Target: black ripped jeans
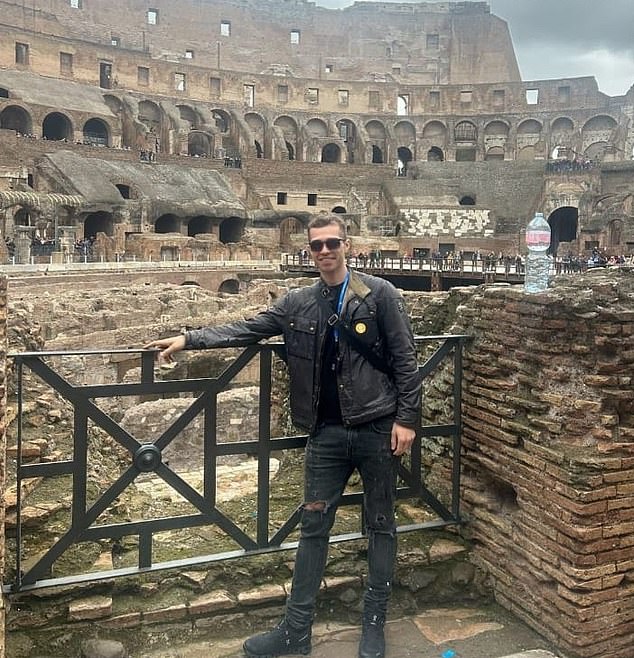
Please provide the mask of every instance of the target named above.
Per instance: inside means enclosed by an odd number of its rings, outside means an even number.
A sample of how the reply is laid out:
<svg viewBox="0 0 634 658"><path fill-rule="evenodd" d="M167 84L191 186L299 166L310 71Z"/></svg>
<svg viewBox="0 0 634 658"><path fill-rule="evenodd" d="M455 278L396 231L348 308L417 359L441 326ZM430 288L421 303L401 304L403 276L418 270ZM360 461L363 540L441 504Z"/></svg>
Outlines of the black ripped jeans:
<svg viewBox="0 0 634 658"><path fill-rule="evenodd" d="M317 596L327 558L329 536L342 495L348 480L355 469L359 470L364 486L365 525L368 537L368 576L364 602L364 614L385 616L390 592L396 549L396 528L394 514L396 494L396 475L399 458L393 455L390 444L393 417L387 417L347 429L341 425L323 425L309 438L305 455L305 495L301 521L301 534L296 556L291 593L287 601L286 618L290 625L297 628L311 625Z"/></svg>

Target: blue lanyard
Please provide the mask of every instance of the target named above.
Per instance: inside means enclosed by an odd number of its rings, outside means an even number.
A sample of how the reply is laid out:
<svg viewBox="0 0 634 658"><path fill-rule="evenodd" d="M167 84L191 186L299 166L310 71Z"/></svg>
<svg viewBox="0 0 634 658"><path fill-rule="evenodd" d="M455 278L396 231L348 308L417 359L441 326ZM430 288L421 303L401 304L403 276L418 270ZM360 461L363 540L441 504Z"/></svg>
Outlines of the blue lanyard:
<svg viewBox="0 0 634 658"><path fill-rule="evenodd" d="M344 299L347 289L350 275L348 270L342 286L340 292L337 305L337 316L341 318L341 313L343 306ZM339 333L337 328L335 326L334 331L334 338L337 343L339 339Z"/></svg>

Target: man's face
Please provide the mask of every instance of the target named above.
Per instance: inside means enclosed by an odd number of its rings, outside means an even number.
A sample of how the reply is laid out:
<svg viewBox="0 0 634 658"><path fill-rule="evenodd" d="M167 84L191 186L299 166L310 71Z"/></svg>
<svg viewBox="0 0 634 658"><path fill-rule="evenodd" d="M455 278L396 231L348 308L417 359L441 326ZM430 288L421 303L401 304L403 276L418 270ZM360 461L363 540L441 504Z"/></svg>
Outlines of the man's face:
<svg viewBox="0 0 634 658"><path fill-rule="evenodd" d="M336 224L333 224L318 228L312 228L309 232L309 245L312 257L317 267L322 274L327 275L334 275L346 271L346 255L349 249L349 240L342 237L339 228Z"/></svg>

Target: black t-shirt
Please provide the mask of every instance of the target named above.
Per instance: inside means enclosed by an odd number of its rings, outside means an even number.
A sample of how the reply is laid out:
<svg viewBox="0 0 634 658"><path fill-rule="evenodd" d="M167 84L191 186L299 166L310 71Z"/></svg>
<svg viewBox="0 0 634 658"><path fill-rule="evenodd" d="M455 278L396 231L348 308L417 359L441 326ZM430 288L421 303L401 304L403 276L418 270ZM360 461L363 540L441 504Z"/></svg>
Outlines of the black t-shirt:
<svg viewBox="0 0 634 658"><path fill-rule="evenodd" d="M342 417L338 393L337 372L339 365L337 343L335 337L335 332L332 327L328 327L325 340L321 365L320 394L318 412L318 422L330 424L342 424ZM336 313L339 297L343 283L330 288L328 299L333 313Z"/></svg>

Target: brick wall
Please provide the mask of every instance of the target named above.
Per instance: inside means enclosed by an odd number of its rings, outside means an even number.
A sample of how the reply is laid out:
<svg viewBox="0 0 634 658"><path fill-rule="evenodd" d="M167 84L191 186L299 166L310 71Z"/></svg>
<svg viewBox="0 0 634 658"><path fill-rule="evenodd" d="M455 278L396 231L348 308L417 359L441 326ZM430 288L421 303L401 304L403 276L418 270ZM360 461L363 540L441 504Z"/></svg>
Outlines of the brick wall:
<svg viewBox="0 0 634 658"><path fill-rule="evenodd" d="M567 654L587 658L631 658L634 644L634 388L632 380L634 317L631 295L634 285L634 274L627 272L561 278L547 294L528 296L520 288L482 287L458 309L458 322L452 329L475 336L464 358L464 456L463 498L469 531L475 541L475 560L490 573L497 600L552 640ZM434 466L434 478L441 483L450 470Z"/></svg>

